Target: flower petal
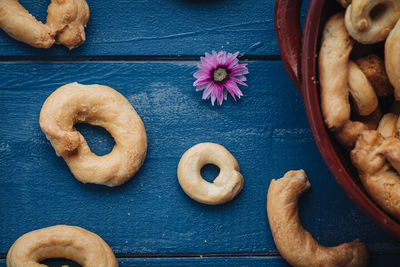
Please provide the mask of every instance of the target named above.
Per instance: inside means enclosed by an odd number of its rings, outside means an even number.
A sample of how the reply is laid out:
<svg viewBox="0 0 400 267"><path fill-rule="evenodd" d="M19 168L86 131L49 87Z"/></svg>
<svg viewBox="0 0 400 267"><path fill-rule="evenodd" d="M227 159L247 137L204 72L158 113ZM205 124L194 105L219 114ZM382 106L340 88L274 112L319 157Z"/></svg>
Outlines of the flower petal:
<svg viewBox="0 0 400 267"><path fill-rule="evenodd" d="M199 79L194 82L193 86L199 86L203 84L206 84L212 81L207 77L203 78L205 79Z"/></svg>
<svg viewBox="0 0 400 267"><path fill-rule="evenodd" d="M200 91L204 90L209 87L210 84L211 86L212 82L209 83L205 84L204 84L197 86L196 87L196 91Z"/></svg>
<svg viewBox="0 0 400 267"><path fill-rule="evenodd" d="M212 94L211 97L211 101L213 107L216 99L216 96Z"/></svg>
<svg viewBox="0 0 400 267"><path fill-rule="evenodd" d="M200 59L202 64L201 63L201 68L204 70L208 70L213 68L212 59L212 58L205 57L201 57Z"/></svg>
<svg viewBox="0 0 400 267"><path fill-rule="evenodd" d="M238 61L237 57L239 54L239 52L237 52L233 54L228 54L228 56L225 63L225 66L229 68L231 65L232 67L238 63Z"/></svg>
<svg viewBox="0 0 400 267"><path fill-rule="evenodd" d="M241 72L248 72L248 70L246 66L248 65L246 64L238 64L234 66L233 66L230 68L228 69L232 72L240 71Z"/></svg>
<svg viewBox="0 0 400 267"><path fill-rule="evenodd" d="M204 70L201 70L195 73L194 74L193 76L198 79L211 78L209 74L208 73L203 71Z"/></svg>
<svg viewBox="0 0 400 267"><path fill-rule="evenodd" d="M239 98L243 95L241 91L238 87L236 83L230 81L226 83L225 86L227 90L231 95L234 99L236 102L236 95Z"/></svg>
<svg viewBox="0 0 400 267"><path fill-rule="evenodd" d="M248 85L242 81L238 79L231 77L230 80L237 83L247 87Z"/></svg>
<svg viewBox="0 0 400 267"><path fill-rule="evenodd" d="M225 51L220 51L219 53L218 51L217 58L217 62L218 66L221 66L225 64L226 60L226 56L227 56Z"/></svg>
<svg viewBox="0 0 400 267"><path fill-rule="evenodd" d="M238 79L244 82L248 80L247 79L244 75L236 78L238 78Z"/></svg>
<svg viewBox="0 0 400 267"><path fill-rule="evenodd" d="M210 98L211 94L212 94L213 90L214 83L210 83L203 92L203 94L202 99L204 100Z"/></svg>

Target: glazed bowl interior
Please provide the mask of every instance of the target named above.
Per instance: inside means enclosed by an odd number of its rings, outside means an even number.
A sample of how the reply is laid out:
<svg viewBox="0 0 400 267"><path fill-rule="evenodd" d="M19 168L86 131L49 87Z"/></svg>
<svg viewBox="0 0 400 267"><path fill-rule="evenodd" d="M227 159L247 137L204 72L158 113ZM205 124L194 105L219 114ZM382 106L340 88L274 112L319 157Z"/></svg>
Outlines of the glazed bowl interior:
<svg viewBox="0 0 400 267"><path fill-rule="evenodd" d="M345 192L362 211L383 229L400 240L400 224L392 217L381 209L369 196L360 182L357 171L350 162L349 151L345 150L336 140L332 134L325 126L321 112L320 104L318 78L318 55L320 44L322 30L328 18L344 9L334 0L311 0L304 29L304 34L302 46L301 79L301 90L307 115L312 133L319 150L327 165L334 177Z"/></svg>

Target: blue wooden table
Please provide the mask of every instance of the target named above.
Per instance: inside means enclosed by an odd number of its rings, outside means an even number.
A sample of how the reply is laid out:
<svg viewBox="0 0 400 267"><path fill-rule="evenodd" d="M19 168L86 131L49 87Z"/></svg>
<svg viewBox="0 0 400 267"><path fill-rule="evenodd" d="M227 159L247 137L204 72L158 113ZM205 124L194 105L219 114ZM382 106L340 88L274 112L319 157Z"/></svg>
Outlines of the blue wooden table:
<svg viewBox="0 0 400 267"><path fill-rule="evenodd" d="M265 206L267 190L270 180L281 177L287 170L304 168L308 174L313 188L300 200L300 216L304 225L323 245L330 246L359 238L368 245L372 256L371 266L394 266L400 261L400 243L373 224L349 199L339 187L325 165L316 147L308 126L301 100L282 66L273 27L273 0L112 0L89 0L91 15L87 30L87 42L81 47L72 51L56 46L48 50L36 49L15 41L0 31L0 173L0 266L4 266L7 250L17 238L28 231L57 224L77 225L99 234L112 248L122 266L287 266L275 247L268 225ZM86 84L96 83L111 86L127 97L144 121L148 136L149 147L146 161L138 174L128 183L116 188L83 184L74 179L64 161L58 157L40 129L38 121L40 109L47 96L60 86L75 81ZM225 205L209 206L195 202L184 194L177 181L176 170L181 155L194 144L208 141L215 142L225 146L238 159L246 184L237 199ZM248 88L243 88L244 96L236 103L230 99L220 107L211 105L209 101L203 101L192 85L199 58L205 52L222 49L232 52L241 51L241 61L249 63ZM113 145L113 138L103 129L84 125L78 125L93 151L100 155L108 153ZM44 21L48 0L21 0L20 2L38 18ZM218 174L216 168L206 167L203 173L210 180ZM51 266L60 266L67 261L51 260Z"/></svg>

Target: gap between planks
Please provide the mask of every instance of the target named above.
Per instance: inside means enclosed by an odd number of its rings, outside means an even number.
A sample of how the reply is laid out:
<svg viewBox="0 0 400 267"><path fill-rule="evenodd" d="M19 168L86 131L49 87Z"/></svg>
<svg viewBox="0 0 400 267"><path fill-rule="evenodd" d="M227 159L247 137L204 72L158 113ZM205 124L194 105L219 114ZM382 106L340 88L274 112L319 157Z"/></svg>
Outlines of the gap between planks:
<svg viewBox="0 0 400 267"><path fill-rule="evenodd" d="M34 56L20 57L16 57L0 56L0 63L47 63L45 62L68 63L72 62L74 63L97 62L163 62L171 62L198 61L202 55L194 56L150 56L136 56L86 56L64 57L38 57ZM246 61L250 62L255 61L281 61L281 55L244 55L237 58L242 61Z"/></svg>

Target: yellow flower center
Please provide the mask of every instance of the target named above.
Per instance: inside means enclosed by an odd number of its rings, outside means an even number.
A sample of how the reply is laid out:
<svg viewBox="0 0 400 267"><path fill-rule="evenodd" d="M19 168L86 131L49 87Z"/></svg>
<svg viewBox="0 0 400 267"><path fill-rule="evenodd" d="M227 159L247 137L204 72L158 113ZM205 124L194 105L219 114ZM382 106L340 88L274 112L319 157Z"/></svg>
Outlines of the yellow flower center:
<svg viewBox="0 0 400 267"><path fill-rule="evenodd" d="M218 82L216 83L221 83L225 81L229 78L229 74L227 69L223 67L218 67L218 68L214 70L212 76L213 74L213 81Z"/></svg>

